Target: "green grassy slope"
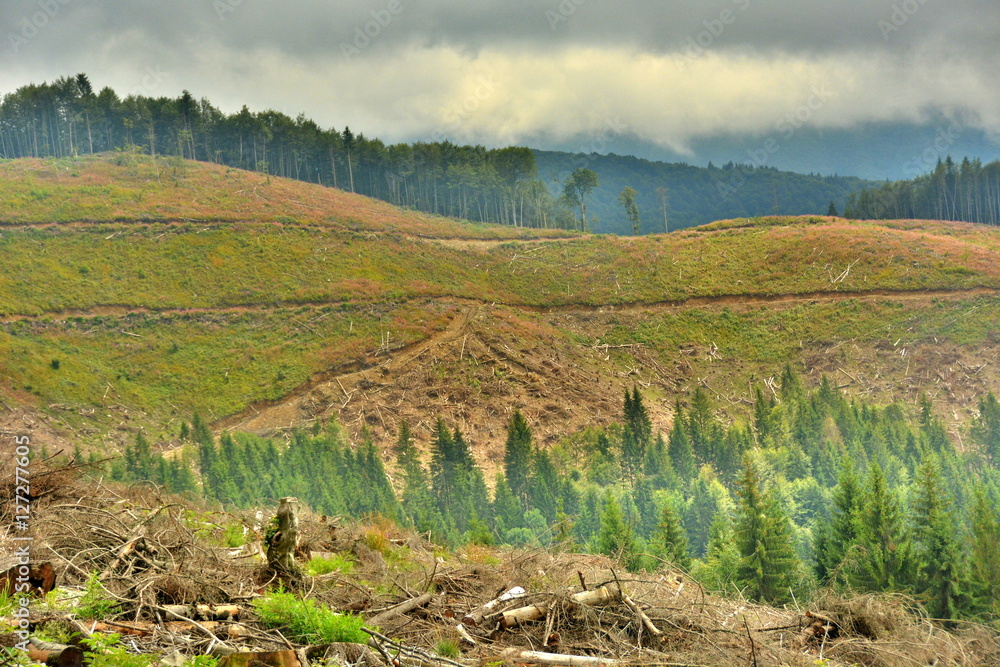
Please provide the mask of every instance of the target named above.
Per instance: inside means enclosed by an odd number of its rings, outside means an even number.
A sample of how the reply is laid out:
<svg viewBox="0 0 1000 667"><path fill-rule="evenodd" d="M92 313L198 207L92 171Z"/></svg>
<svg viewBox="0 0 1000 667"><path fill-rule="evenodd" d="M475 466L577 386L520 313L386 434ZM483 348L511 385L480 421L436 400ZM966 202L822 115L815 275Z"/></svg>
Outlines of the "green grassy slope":
<svg viewBox="0 0 1000 667"><path fill-rule="evenodd" d="M941 335L952 346L970 349L990 343L1000 281L1000 232L976 225L919 222L861 223L829 218L777 218L725 221L671 235L636 238L568 235L564 232L485 227L415 213L335 190L200 163L100 155L83 160L0 162L0 314L0 385L13 401L46 409L55 404L66 429L101 435L117 422L107 408L117 404L142 413L139 423L166 434L172 420L198 409L218 419L283 396L351 364L376 365L383 353L439 334L458 313L485 304L538 311L546 326L519 329L506 346L525 338L524 366L546 346L563 345L597 375L615 378L603 392L613 397L628 379L615 364L642 363L629 348L615 348L604 361L584 359L582 351L597 345L642 345L649 359L673 367L690 346L717 345L720 352L659 383L664 397L713 369L722 394L738 395L754 375L852 340L870 350L909 339L924 344ZM848 374L866 354L841 360ZM993 377L987 373L975 381L989 387Z"/></svg>

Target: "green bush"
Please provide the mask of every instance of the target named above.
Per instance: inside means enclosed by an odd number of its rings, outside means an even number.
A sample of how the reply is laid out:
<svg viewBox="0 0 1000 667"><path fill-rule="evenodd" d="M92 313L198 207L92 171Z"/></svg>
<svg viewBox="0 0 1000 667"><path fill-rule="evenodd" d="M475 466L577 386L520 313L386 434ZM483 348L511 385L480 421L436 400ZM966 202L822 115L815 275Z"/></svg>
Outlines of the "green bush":
<svg viewBox="0 0 1000 667"><path fill-rule="evenodd" d="M289 638L303 643L316 644L341 642L366 643L369 637L361 629L364 622L361 617L353 614L338 614L312 600L302 599L280 589L252 602L262 623L269 627L288 629Z"/></svg>
<svg viewBox="0 0 1000 667"><path fill-rule="evenodd" d="M307 563L306 568L307 572L312 576L319 576L335 572L339 572L343 574L349 574L353 572L356 562L352 556L348 554L337 554L332 557L326 557L318 556L314 557Z"/></svg>
<svg viewBox="0 0 1000 667"><path fill-rule="evenodd" d="M100 619L117 614L119 610L119 604L111 598L97 578L97 573L93 573L85 584L85 591L76 610L76 614L82 618L95 619Z"/></svg>

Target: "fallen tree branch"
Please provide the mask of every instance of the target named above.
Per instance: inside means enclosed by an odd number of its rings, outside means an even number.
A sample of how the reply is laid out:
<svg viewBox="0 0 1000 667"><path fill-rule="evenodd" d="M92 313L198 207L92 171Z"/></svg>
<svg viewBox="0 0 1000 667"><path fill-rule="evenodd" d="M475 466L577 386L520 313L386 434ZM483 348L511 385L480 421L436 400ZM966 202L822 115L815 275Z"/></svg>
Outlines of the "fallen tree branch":
<svg viewBox="0 0 1000 667"><path fill-rule="evenodd" d="M386 621L414 610L429 604L434 597L433 593L427 592L417 597L405 601L386 610L372 618L369 622L373 625L381 625Z"/></svg>
<svg viewBox="0 0 1000 667"><path fill-rule="evenodd" d="M569 667L585 667L623 665L624 663L613 659L597 657L556 654L525 650L514 647L504 650L501 654L501 659L509 664L530 664L553 665Z"/></svg>

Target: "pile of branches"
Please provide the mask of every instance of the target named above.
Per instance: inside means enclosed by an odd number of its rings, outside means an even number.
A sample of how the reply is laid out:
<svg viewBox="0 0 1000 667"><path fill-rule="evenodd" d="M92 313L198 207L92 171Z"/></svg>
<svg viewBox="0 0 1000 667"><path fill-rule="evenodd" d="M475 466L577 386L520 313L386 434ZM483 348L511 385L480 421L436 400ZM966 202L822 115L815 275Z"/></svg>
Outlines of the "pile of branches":
<svg viewBox="0 0 1000 667"><path fill-rule="evenodd" d="M345 663L385 667L459 667L502 660L512 664L591 665L812 665L823 659L830 665L1000 665L1000 640L986 628L969 627L950 632L911 611L912 601L883 596L844 598L831 594L813 600L808 609L779 609L709 594L684 572L665 567L654 573L624 576L613 559L594 555L470 546L450 556L423 538L387 522L348 525L302 510L298 526L299 564L313 555L349 555L354 568L311 578L300 571L283 584L338 611L350 611L364 616L368 645L301 645L289 634L260 625L250 602L278 583L261 555L270 512L213 513L149 487L118 488L90 482L70 482L58 492L53 491L33 518L34 558L47 558L63 587L102 591L112 602L98 622L81 620L71 611L34 611L31 624L63 623L82 638L95 632L119 632L131 651L166 654L163 665L181 665L184 655L218 654L229 667L252 664L292 667ZM80 665L83 654L74 646L53 646L32 639L35 654ZM249 541L239 548L220 547L220 523L213 515L242 528Z"/></svg>

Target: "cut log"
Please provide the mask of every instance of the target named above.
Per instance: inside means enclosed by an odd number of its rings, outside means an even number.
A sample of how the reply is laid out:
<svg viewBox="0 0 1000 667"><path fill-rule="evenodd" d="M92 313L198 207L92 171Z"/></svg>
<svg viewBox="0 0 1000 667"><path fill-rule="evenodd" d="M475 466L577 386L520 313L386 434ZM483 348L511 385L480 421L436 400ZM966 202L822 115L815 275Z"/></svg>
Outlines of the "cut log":
<svg viewBox="0 0 1000 667"><path fill-rule="evenodd" d="M522 623L540 620L546 616L548 609L547 605L530 605L502 613L501 626L505 629L517 626Z"/></svg>
<svg viewBox="0 0 1000 667"><path fill-rule="evenodd" d="M515 648L508 648L501 653L501 659L509 664L530 664L553 665L571 667L587 667L608 666L624 664L616 660L607 658L546 653Z"/></svg>
<svg viewBox="0 0 1000 667"><path fill-rule="evenodd" d="M501 626L505 629L510 628L525 622L540 620L546 616L548 609L548 605L539 604L526 606L502 613ZM611 592L605 585L597 589L578 592L569 597L570 601L575 604L591 606L598 606L611 601L616 598L617 594Z"/></svg>
<svg viewBox="0 0 1000 667"><path fill-rule="evenodd" d="M268 565L276 571L292 575L296 574L298 570L295 561L295 552L298 546L298 499L293 497L286 497L280 499L276 516L277 526L276 532L269 536L266 553Z"/></svg>
<svg viewBox="0 0 1000 667"><path fill-rule="evenodd" d="M169 618L176 618L185 617L200 620L230 620L238 618L241 612L240 606L235 605L163 605L161 608Z"/></svg>
<svg viewBox="0 0 1000 667"><path fill-rule="evenodd" d="M22 576L20 569L23 565L15 564L0 575L0 595L11 595L17 593L30 593L41 598L55 587L56 579L55 571L50 562L46 561L41 563L29 564L27 582L30 587L28 591L18 590L18 584L24 584L18 579ZM10 558L7 562L14 562Z"/></svg>
<svg viewBox="0 0 1000 667"><path fill-rule="evenodd" d="M526 596L526 592L523 587L517 586L510 589L498 597L486 603L463 617L462 623L472 627L477 627L490 612L504 602Z"/></svg>
<svg viewBox="0 0 1000 667"><path fill-rule="evenodd" d="M369 624L377 626L386 621L414 610L429 604L434 597L434 594L427 592L415 598L408 600L389 608L370 619Z"/></svg>
<svg viewBox="0 0 1000 667"><path fill-rule="evenodd" d="M31 637L27 653L29 658L35 661L43 663L48 666L65 667L79 667L83 665L84 651L78 647L46 642Z"/></svg>
<svg viewBox="0 0 1000 667"><path fill-rule="evenodd" d="M623 594L622 597L623 602L636 614L642 624L650 634L658 637L664 634L654 625L649 617L644 612L639 605L635 602L627 595Z"/></svg>
<svg viewBox="0 0 1000 667"><path fill-rule="evenodd" d="M462 640L473 646L477 646L477 643L473 637L469 634L464 625L460 623L456 626L456 630L457 630Z"/></svg>

